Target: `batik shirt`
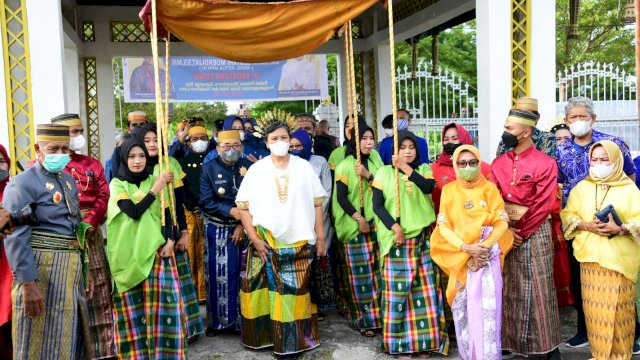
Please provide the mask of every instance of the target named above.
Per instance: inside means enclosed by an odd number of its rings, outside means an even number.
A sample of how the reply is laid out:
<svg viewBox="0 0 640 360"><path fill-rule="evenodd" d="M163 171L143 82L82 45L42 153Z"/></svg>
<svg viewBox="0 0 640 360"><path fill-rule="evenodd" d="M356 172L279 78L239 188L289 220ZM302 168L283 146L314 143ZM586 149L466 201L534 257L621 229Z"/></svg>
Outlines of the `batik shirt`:
<svg viewBox="0 0 640 360"><path fill-rule="evenodd" d="M636 170L628 147L624 141L617 137L592 130L592 138L590 143L583 146L577 144L571 139L566 140L557 146L556 155L556 159L558 167L558 183L563 184L562 195L563 207L565 206L570 192L578 183L589 175L590 162L589 153L591 146L598 141L609 140L617 144L620 148L623 155L624 161L623 171L629 176L635 174Z"/></svg>

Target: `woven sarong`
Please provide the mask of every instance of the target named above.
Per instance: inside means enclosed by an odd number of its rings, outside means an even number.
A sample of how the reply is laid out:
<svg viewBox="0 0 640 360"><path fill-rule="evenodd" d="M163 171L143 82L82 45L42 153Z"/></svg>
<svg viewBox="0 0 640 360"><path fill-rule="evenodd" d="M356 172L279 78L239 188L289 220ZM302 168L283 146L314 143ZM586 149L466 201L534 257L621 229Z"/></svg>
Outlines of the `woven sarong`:
<svg viewBox="0 0 640 360"><path fill-rule="evenodd" d="M333 242L335 245L329 249L335 254L335 283L337 288L336 295L336 309L346 317L350 319L350 311L347 299L349 296L349 288L345 257L344 252L344 247L335 238Z"/></svg>
<svg viewBox="0 0 640 360"><path fill-rule="evenodd" d="M186 323L183 308L178 272L173 258L162 258L157 254L153 267L147 279L135 287L123 293L114 293L114 317L116 321L115 341L118 357L126 359L186 359L187 339Z"/></svg>
<svg viewBox="0 0 640 360"><path fill-rule="evenodd" d="M197 300L201 302L206 300L206 296L204 260L205 234L204 226L202 218L198 215L185 209L185 212L189 237L188 252L193 282L196 293Z"/></svg>
<svg viewBox="0 0 640 360"><path fill-rule="evenodd" d="M503 282L502 343L503 349L524 356L532 354L545 354L555 349L561 341L559 314L553 276L553 268L554 248L550 225L547 220L532 236L519 247L511 250L505 258L504 263Z"/></svg>
<svg viewBox="0 0 640 360"><path fill-rule="evenodd" d="M184 312L187 322L188 337L196 336L204 331L202 319L194 285L192 279L188 254L186 251L175 251L175 259L180 282L180 295L181 293L184 308Z"/></svg>
<svg viewBox="0 0 640 360"><path fill-rule="evenodd" d="M67 245L76 242L74 237L62 237L58 239L49 234L43 235L41 240L35 240L38 245L45 242L58 250L36 248L32 237L33 251L38 272L36 283L44 297L44 312L39 316L32 319L27 316L23 305L22 284L14 284L12 292L13 308L13 359L83 359L85 355L85 343L89 333L87 319L88 315L80 252L76 250L71 250Z"/></svg>
<svg viewBox="0 0 640 360"><path fill-rule="evenodd" d="M90 359L96 359L109 358L115 356L113 307L112 296L112 282L111 275L105 250L103 237L100 229L96 229L91 237L87 239L88 244L89 268L91 272L94 284L93 294L92 298L88 301L89 327L90 331L87 343L87 357Z"/></svg>
<svg viewBox="0 0 640 360"><path fill-rule="evenodd" d="M263 228L257 227L258 236L269 244L273 250L269 254L267 263L263 263L253 245L248 248L246 269L241 280L242 343L247 347L256 349L274 346L274 354L283 355L294 354L320 346L316 308L310 301L309 286L313 246L306 244L294 247L278 248L272 234Z"/></svg>
<svg viewBox="0 0 640 360"><path fill-rule="evenodd" d="M382 348L391 354L413 353L435 351L446 355L448 351L448 337L445 322L443 293L439 284L439 273L430 255L427 232L413 239L406 239L405 244L399 247L393 246L383 260L382 275L383 283L382 297L383 337Z"/></svg>
<svg viewBox="0 0 640 360"><path fill-rule="evenodd" d="M346 298L349 308L351 316L349 320L349 325L355 329L378 329L382 327L380 308L380 285L381 279L379 261L379 252L374 231L369 234L358 234L353 240L342 243L346 264L345 268L349 287L349 291ZM373 230L373 223L371 227Z"/></svg>
<svg viewBox="0 0 640 360"><path fill-rule="evenodd" d="M240 330L240 312L239 295L241 260L241 247L236 245L230 240L236 226L207 223L207 239L204 250L207 299L206 303L208 328L218 330L226 330L231 329Z"/></svg>
<svg viewBox="0 0 640 360"><path fill-rule="evenodd" d="M597 359L631 359L634 341L635 320L634 301L635 284L624 277L621 273L602 267L596 263L580 263L583 304L591 353Z"/></svg>

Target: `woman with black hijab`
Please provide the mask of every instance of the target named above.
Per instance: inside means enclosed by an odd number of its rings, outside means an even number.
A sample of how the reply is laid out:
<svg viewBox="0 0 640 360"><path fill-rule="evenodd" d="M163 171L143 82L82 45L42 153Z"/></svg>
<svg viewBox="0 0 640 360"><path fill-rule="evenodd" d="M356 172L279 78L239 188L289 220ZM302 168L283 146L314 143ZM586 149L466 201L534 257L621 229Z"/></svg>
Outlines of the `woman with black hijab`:
<svg viewBox="0 0 640 360"><path fill-rule="evenodd" d="M342 248L344 256L341 260L345 262L344 267L346 277L345 281L349 283L349 292L345 295L350 313L349 323L352 328L360 331L362 335L372 337L382 325L380 316L379 299L380 294L379 290L380 274L378 258L378 250L373 223L374 213L372 207L372 194L371 183L376 172L383 164L380 158L374 149L375 143L373 130L365 125L359 127L359 134L355 134L355 129L351 129L349 140L346 144L345 158L337 167L335 173L335 198L332 205L335 218L335 227L339 244ZM357 150L356 137L358 135L360 148ZM360 199L360 186L362 190L362 203ZM357 159L358 151L360 155L360 163Z"/></svg>
<svg viewBox="0 0 640 360"><path fill-rule="evenodd" d="M392 157L392 164L378 169L373 182L373 209L376 215L377 235L382 273L381 317L384 321L382 346L387 352L400 358L410 358L414 354L425 358L432 350L446 355L448 350L448 339L445 323L443 294L439 285L439 272L430 255L429 241L431 232L430 227L435 220L435 214L431 194L436 185L430 165L421 163L416 136L408 131L398 131L399 149L398 154ZM395 169L399 170L399 194L396 194ZM396 199L398 195L400 202L400 217L396 213Z"/></svg>
<svg viewBox="0 0 640 360"><path fill-rule="evenodd" d="M170 180L170 175L166 173L156 177L144 171L149 157L144 145L133 138L122 144L117 177L110 184L110 197L107 216L107 230L110 238L107 244L107 257L115 286L113 296L115 319L115 329L114 340L118 357L134 359L161 358L186 359L186 347L183 318L184 314L179 300L181 289L173 252L174 243L170 221L163 229L160 224L161 210L158 195Z"/></svg>

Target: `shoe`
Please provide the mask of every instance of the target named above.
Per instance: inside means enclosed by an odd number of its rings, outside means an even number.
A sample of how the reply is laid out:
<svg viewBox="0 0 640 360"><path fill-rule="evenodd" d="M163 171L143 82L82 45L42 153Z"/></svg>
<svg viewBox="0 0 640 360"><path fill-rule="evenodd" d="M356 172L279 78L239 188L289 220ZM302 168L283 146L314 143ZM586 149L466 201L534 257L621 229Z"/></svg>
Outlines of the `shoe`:
<svg viewBox="0 0 640 360"><path fill-rule="evenodd" d="M554 350L547 354L546 359L549 360L561 360L563 359L561 354L558 348L554 349Z"/></svg>
<svg viewBox="0 0 640 360"><path fill-rule="evenodd" d="M515 354L511 352L504 350L502 350L502 358L503 360L507 359L511 359L515 357Z"/></svg>
<svg viewBox="0 0 640 360"><path fill-rule="evenodd" d="M635 355L636 355L640 354L640 338L634 342L633 350L632 354Z"/></svg>
<svg viewBox="0 0 640 360"><path fill-rule="evenodd" d="M578 333L567 341L565 344L567 347L576 348L581 348L589 345L588 341L588 337L586 335Z"/></svg>

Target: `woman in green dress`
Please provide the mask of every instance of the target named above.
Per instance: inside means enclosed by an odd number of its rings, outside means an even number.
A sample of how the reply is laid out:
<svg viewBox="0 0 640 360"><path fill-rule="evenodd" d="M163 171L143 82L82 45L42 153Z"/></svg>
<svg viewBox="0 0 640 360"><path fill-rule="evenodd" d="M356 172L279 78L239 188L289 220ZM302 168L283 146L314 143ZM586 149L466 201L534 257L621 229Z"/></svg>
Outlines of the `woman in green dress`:
<svg viewBox="0 0 640 360"><path fill-rule="evenodd" d="M381 311L384 325L383 330L383 348L389 353L401 358L410 358L414 354L425 358L432 350L446 355L448 351L448 338L445 324L444 301L439 279L439 271L431 259L429 241L431 232L430 227L436 219L431 194L436 185L430 166L426 164L421 164L417 148L417 140L414 134L408 131L398 131L399 153L393 156L393 166L389 165L380 168L376 174L373 184L373 208L375 212L380 250L382 279ZM395 168L399 171L400 216L396 218L396 203Z"/></svg>
<svg viewBox="0 0 640 360"><path fill-rule="evenodd" d="M158 359L163 358L186 359L186 338L179 277L173 255L174 243L171 224L161 227L161 210L158 195L170 180L170 175L166 173L156 177L145 172L148 154L143 144L134 139L128 139L121 147L120 164L117 177L111 180L107 219L107 229L109 236L107 244L107 257L115 286L113 295L115 322L115 341L118 357L130 359Z"/></svg>
<svg viewBox="0 0 640 360"><path fill-rule="evenodd" d="M380 294L379 287L380 277L378 251L373 220L374 214L372 207L372 192L371 183L376 172L383 164L375 149L374 132L370 127L361 125L358 133L360 149L356 148L356 136L355 129L351 130L350 140L346 144L346 157L337 167L335 173L335 200L333 204L336 233L344 256L341 260L346 277L345 281L349 286L346 298L350 313L349 323L351 327L360 331L363 336L374 336L376 331L382 327L380 315ZM360 162L355 158L360 151ZM359 197L362 189L362 198Z"/></svg>

